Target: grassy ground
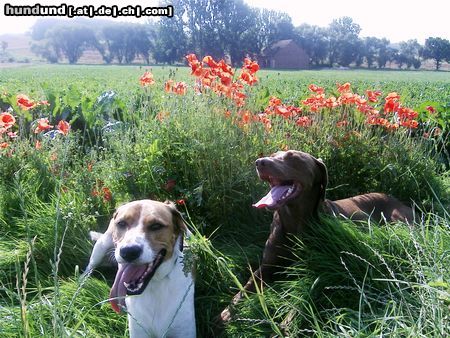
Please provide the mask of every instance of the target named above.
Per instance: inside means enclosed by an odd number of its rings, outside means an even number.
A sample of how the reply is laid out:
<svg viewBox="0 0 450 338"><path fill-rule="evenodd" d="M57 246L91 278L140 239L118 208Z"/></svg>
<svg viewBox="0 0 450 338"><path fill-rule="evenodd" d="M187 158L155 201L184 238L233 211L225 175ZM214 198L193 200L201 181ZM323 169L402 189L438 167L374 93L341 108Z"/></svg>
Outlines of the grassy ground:
<svg viewBox="0 0 450 338"><path fill-rule="evenodd" d="M125 316L115 315L107 301L114 271L102 268L86 281L79 278L80 271L86 264L92 245L87 238L88 230L104 230L115 207L122 202L140 198L184 200L178 207L185 215L195 236L191 242L193 256L197 263L196 306L198 336L212 336L212 319L225 307L260 259L271 218L270 212L252 209L251 205L267 192L267 187L256 176L253 163L258 156L283 148L304 150L324 159L328 166L330 179L328 197L335 199L370 191L383 191L417 204L422 216L415 226L355 224L323 216L317 223L311 224L302 238L293 238L292 247L298 257L277 281L239 304L234 319L221 334L225 337L289 336L348 337L386 336L399 337L445 337L450 328L450 260L449 207L450 177L445 149L448 131L443 121L450 98L450 83L444 73L352 71L259 72L260 84L246 89L247 105L239 109L225 97L211 93L195 94L192 89L193 82L186 68L152 67L156 84L142 89L137 81L146 68L109 66L41 66L2 70L0 81L2 111L12 105L19 135L0 155L0 315L0 336L5 337L66 337L127 337ZM353 91L362 94L368 89L399 92L403 104L418 111L420 124L413 132L405 127L389 133L379 126L369 126L351 105L311 114L313 125L303 127L279 116L273 116L270 130L256 120L244 121L245 110L254 116L266 108L271 96L278 96L284 103L297 105L309 95L308 84L324 85L327 95L338 95L335 82L351 81ZM72 130L67 137L48 138L34 132L34 119L45 116L54 121L63 118L71 122ZM49 100L49 106L40 106L30 111L20 110L15 99L20 92L36 100ZM163 92L164 83L168 78L189 83L188 93L182 96ZM342 128L336 126L336 122L345 116L350 123ZM427 114L425 106L436 106L436 115ZM36 141L41 141L41 149L35 149ZM433 133L439 126L441 134Z"/></svg>

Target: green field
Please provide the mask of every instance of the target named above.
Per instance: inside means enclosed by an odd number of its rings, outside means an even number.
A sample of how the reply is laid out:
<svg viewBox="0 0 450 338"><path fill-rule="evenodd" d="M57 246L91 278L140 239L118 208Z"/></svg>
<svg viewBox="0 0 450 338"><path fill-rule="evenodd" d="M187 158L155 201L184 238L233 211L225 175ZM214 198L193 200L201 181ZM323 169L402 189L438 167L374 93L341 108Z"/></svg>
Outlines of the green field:
<svg viewBox="0 0 450 338"><path fill-rule="evenodd" d="M270 212L251 208L252 204L267 193L268 185L259 181L254 168L254 160L280 149L298 149L322 158L327 165L329 174L328 198L337 199L372 191L389 193L408 203L414 203L421 217L413 227L402 224L378 225L372 223L356 224L322 215L291 243L298 259L272 284L241 302L234 311L235 317L220 334L224 337L314 336L321 337L446 337L450 331L450 183L449 160L450 78L447 72L373 71L362 70L282 71L258 71L259 82L253 86L244 85L245 104L240 108L222 92L218 94L207 88L195 93L195 81L188 67L74 66L55 65L2 69L0 77L0 111L9 110L16 122L8 131L18 132L15 139L0 131L0 324L0 337L127 337L126 318L113 312L107 300L115 271L102 267L87 280L79 279L80 273L87 263L92 245L88 238L89 230L104 231L115 208L125 201L143 198L178 201L178 209L183 212L194 235L190 243L197 267L196 288L197 333L199 337L213 336L213 320L229 302L241 283L245 283L260 260L272 216ZM325 88L324 98L343 97L336 84L351 83L351 94L359 94L357 103L343 103L316 111L303 101L316 95L308 87L311 83ZM399 105L414 110L417 127L402 126L397 114L387 113L385 97L392 92L400 94ZM70 122L71 130L67 136L60 134L54 137L35 132L38 118L47 118L52 126L62 119ZM163 91L168 79L187 82L187 94L179 95ZM381 112L390 125L371 122L360 106ZM33 102L48 101L27 111L16 102L18 94L26 94ZM139 79L147 69L153 73L155 83L147 87L140 86ZM366 90L382 91L376 103L361 104L367 97ZM286 114L266 113L290 106L296 106L301 112ZM273 96L282 100L282 105L273 106Z"/></svg>

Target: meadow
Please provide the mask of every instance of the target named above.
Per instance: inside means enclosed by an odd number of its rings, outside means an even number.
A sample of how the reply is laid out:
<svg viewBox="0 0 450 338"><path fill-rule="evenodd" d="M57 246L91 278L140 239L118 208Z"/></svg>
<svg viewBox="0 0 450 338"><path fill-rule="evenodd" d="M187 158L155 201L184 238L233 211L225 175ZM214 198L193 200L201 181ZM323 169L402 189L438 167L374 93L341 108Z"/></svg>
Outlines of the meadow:
<svg viewBox="0 0 450 338"><path fill-rule="evenodd" d="M415 225L355 223L322 215L300 237L291 239L297 258L275 283L245 298L234 310L235 317L219 335L226 337L312 336L317 337L447 337L450 331L450 179L449 164L450 78L447 72L332 70L291 72L258 70L251 60L235 71L208 59L198 64L191 56L190 67L87 66L35 66L0 70L0 299L0 337L127 337L126 316L113 312L107 299L115 270L101 267L88 279L79 278L93 246L88 237L89 230L104 231L116 206L129 200L144 198L175 201L193 233L190 256L196 263L196 308L198 337L214 337L213 321L259 263L273 214L252 208L252 204L267 193L268 186L258 179L253 165L257 158L281 149L300 149L324 160L328 167L329 183L326 198L337 199L371 191L383 191L415 205L420 216Z"/></svg>

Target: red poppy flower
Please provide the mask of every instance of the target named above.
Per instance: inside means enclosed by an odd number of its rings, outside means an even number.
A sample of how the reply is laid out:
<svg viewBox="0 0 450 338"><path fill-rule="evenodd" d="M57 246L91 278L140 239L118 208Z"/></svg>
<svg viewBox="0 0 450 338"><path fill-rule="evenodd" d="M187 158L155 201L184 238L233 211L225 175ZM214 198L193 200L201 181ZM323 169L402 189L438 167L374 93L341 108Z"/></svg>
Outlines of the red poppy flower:
<svg viewBox="0 0 450 338"><path fill-rule="evenodd" d="M395 92L392 92L388 94L385 99L387 101L394 100L398 100L400 99L400 95L399 94Z"/></svg>
<svg viewBox="0 0 450 338"><path fill-rule="evenodd" d="M388 113L389 112L396 112L400 105L398 101L396 99L392 99L390 100L386 100L384 107L384 111Z"/></svg>
<svg viewBox="0 0 450 338"><path fill-rule="evenodd" d="M324 88L322 87L320 87L314 84L310 84L308 87L310 91L320 94L323 94L324 92Z"/></svg>
<svg viewBox="0 0 450 338"><path fill-rule="evenodd" d="M436 109L435 108L431 106L427 106L426 109L427 111L431 113L435 113L436 111Z"/></svg>
<svg viewBox="0 0 450 338"><path fill-rule="evenodd" d="M0 128L8 129L14 125L16 121L13 115L12 115L9 113L5 112L0 114Z"/></svg>
<svg viewBox="0 0 450 338"><path fill-rule="evenodd" d="M183 199L178 199L176 202L177 205L184 206L186 205L186 201Z"/></svg>
<svg viewBox="0 0 450 338"><path fill-rule="evenodd" d="M214 68L218 67L218 65L211 56L208 55L203 58L202 62L207 64L209 67Z"/></svg>
<svg viewBox="0 0 450 338"><path fill-rule="evenodd" d="M377 102L378 98L381 94L381 91L378 91L366 90L367 97L370 102Z"/></svg>
<svg viewBox="0 0 450 338"><path fill-rule="evenodd" d="M57 128L63 135L67 135L69 133L70 129L70 124L67 122L63 120L62 120L58 123Z"/></svg>
<svg viewBox="0 0 450 338"><path fill-rule="evenodd" d="M147 71L140 77L139 81L141 85L141 86L145 87L154 84L155 82L153 78L153 74L151 72Z"/></svg>
<svg viewBox="0 0 450 338"><path fill-rule="evenodd" d="M312 120L309 117L305 116L301 116L303 117L299 117L299 118L296 122L297 125L303 127L307 127L311 125L312 124Z"/></svg>
<svg viewBox="0 0 450 338"><path fill-rule="evenodd" d="M243 70L239 78L242 82L250 86L251 86L257 82L258 81L255 75L252 74L248 71Z"/></svg>
<svg viewBox="0 0 450 338"><path fill-rule="evenodd" d="M192 53L187 55L184 57L188 60L189 64L190 64L197 61L198 63L198 60L195 54Z"/></svg>
<svg viewBox="0 0 450 338"><path fill-rule="evenodd" d="M38 120L38 123L36 128L34 132L36 133L36 134L47 130L53 127L53 126L49 124L49 122L48 118L42 118Z"/></svg>
<svg viewBox="0 0 450 338"><path fill-rule="evenodd" d="M102 195L104 201L106 202L110 202L112 199L112 193L110 189L106 187L102 187L102 193L103 197Z"/></svg>
<svg viewBox="0 0 450 338"><path fill-rule="evenodd" d="M346 83L342 85L338 83L337 85L338 89L339 92L342 93L349 92L350 90L351 84L347 82L348 83Z"/></svg>
<svg viewBox="0 0 450 338"><path fill-rule="evenodd" d="M182 82L175 82L172 88L172 92L179 95L185 95L187 91L187 87L186 83Z"/></svg>
<svg viewBox="0 0 450 338"><path fill-rule="evenodd" d="M29 97L23 94L19 94L18 96L17 94L17 104L21 109L25 110L29 110L37 106L37 103L29 98Z"/></svg>
<svg viewBox="0 0 450 338"><path fill-rule="evenodd" d="M244 61L243 69L245 69L249 70L251 74L253 74L257 72L260 68L257 62L252 60L248 58L245 58Z"/></svg>

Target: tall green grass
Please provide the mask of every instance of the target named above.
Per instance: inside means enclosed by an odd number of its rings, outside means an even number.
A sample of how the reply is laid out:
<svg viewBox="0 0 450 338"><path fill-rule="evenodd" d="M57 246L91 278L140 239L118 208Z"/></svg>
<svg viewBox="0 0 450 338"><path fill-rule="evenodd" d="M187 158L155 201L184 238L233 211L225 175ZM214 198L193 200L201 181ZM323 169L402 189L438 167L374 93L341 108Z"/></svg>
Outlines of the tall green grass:
<svg viewBox="0 0 450 338"><path fill-rule="evenodd" d="M163 79L169 78L168 69L155 69L155 77L161 85L145 89L138 88L137 79L142 70L128 67L54 67L38 79L35 68L10 71L11 80L3 83L11 94L23 91L43 99L54 94L48 115L73 117L74 131L66 138L44 139L42 150L33 149L36 135L24 135L13 145L14 155L0 158L0 315L0 337L47 337L115 337L126 336L126 318L112 312L107 301L113 271L104 268L86 280L79 279L79 271L86 265L92 244L87 238L89 230L104 230L116 205L137 198L184 200L187 207L180 206L194 233L191 252L197 263L196 300L198 336L213 336L213 321L258 265L271 220L271 213L250 208L269 188L257 178L253 162L262 154L266 155L283 147L308 151L328 163L330 180L328 196L335 199L369 191L383 191L415 204L423 210L422 219L413 227L401 225L354 224L325 217L310 226L303 238L293 238L292 247L298 257L275 284L266 286L255 295L250 295L235 309L235 317L222 334L233 338L277 335L302 336L443 336L449 331L449 239L448 216L450 183L431 141L406 132L389 133L357 123L343 129L335 127L336 115L324 114L312 128L300 128L280 119L269 134L261 124L254 123L242 128L234 121L238 113L228 101L213 94L174 96L162 92ZM331 86L351 73L267 73L261 75L261 84L249 92L248 109L256 113L265 107L270 95L276 95L293 104L306 94L306 84L318 81ZM427 74L414 83L393 81L384 73L352 74L356 88L372 87L405 92L406 104L448 97L448 81ZM114 90L117 96L109 105L95 105L96 98L108 90ZM112 190L112 201L92 193L101 186ZM170 78L187 79L186 71L171 69ZM161 122L156 116L161 112L170 112ZM416 90L420 86L431 86L429 92ZM223 114L228 108L234 113L230 119ZM108 122L119 122L105 129ZM168 189L168 181L176 184Z"/></svg>

